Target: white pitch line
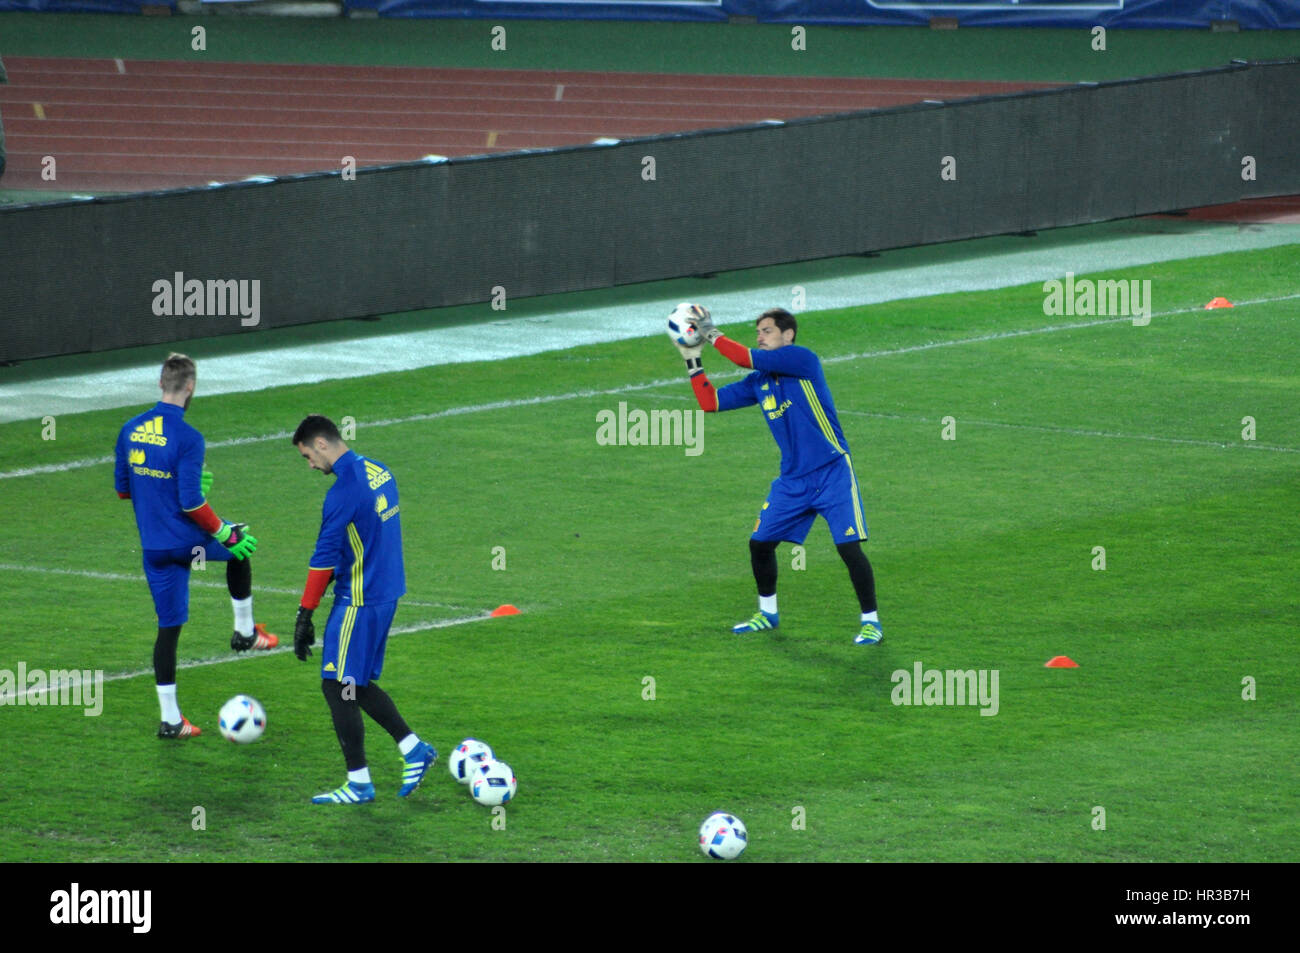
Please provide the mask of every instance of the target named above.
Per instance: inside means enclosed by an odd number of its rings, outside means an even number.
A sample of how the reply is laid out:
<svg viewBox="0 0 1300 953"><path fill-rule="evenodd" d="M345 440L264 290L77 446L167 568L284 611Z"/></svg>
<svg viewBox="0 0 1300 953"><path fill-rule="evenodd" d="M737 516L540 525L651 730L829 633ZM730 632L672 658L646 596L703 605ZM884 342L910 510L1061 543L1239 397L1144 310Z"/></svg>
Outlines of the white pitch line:
<svg viewBox="0 0 1300 953"><path fill-rule="evenodd" d="M110 572L0 563L0 571L13 572L30 572L43 574L73 576L97 580L141 583L145 581L144 576ZM467 606L415 600L402 597L402 604L415 607L448 609L460 611L468 610ZM255 585L254 594L265 594L300 595L303 590ZM203 588L227 590L227 584L220 582L208 582L191 578L190 585Z"/></svg>
<svg viewBox="0 0 1300 953"><path fill-rule="evenodd" d="M287 644L269 651L254 652L179 662L176 669L189 669L225 663L247 661L251 659L277 655L292 651L292 647ZM430 622L417 623L390 628L389 636L400 635L472 623L489 619L493 616L485 614ZM154 674L154 668L105 676L103 682L116 682ZM30 689L22 694L26 697L40 696L60 689L58 685L41 689ZM18 692L0 695L0 706L17 704Z"/></svg>
<svg viewBox="0 0 1300 953"><path fill-rule="evenodd" d="M1132 317L1122 316L1036 328L997 332L975 337L936 342L878 351L870 351L821 359L823 364L912 353L948 347L1065 331L1093 328L1118 323L1131 323ZM1217 316L1232 309L1214 309L1207 313L1203 307L1192 307L1152 313L1151 319L1188 314L1204 314L1208 317ZM1235 308L1300 298L1300 293L1270 298L1250 300L1236 303Z"/></svg>
<svg viewBox="0 0 1300 953"><path fill-rule="evenodd" d="M568 400L620 395L681 382L679 378L670 378L609 389L579 391L448 408L440 411L365 423L367 427L391 426L496 410L543 405ZM942 348L985 343L1000 340L1098 327L1118 323L1131 323L1132 317L1111 317L1102 319L1042 327L989 333L970 337L822 358L822 364L835 364L850 361L895 356ZM5 479L67 471L114 463L112 455L0 472L0 479ZM222 448L291 439L292 432L282 431L277 433L215 441L207 444L208 448ZM1209 317L1220 316L1231 309L1206 311L1198 306L1152 313L1152 318L1199 313ZM1300 293L1238 302L1236 308L1300 298ZM714 380L742 376L743 371L713 374Z"/></svg>
<svg viewBox="0 0 1300 953"><path fill-rule="evenodd" d="M547 404L566 400L618 395L665 385L680 379L671 378L605 390L580 391L448 408L440 411L386 420L365 422L366 427L380 427L432 420L481 412ZM0 472L0 479L20 477L73 470L114 463L114 456L104 456ZM238 446L277 441L288 441L293 435L289 430L275 433L206 443L208 449Z"/></svg>
<svg viewBox="0 0 1300 953"><path fill-rule="evenodd" d="M1146 434L1131 434L1040 425L1023 424L967 418L963 417L961 421L964 425L981 426L1078 436L1136 440L1222 449L1236 449L1292 453L1300 453L1300 448L1262 444L1247 441L1229 443L1187 438L1164 437ZM894 414L877 413L844 409L838 412L848 415L882 419L893 419L912 422L937 424L941 422L932 418Z"/></svg>

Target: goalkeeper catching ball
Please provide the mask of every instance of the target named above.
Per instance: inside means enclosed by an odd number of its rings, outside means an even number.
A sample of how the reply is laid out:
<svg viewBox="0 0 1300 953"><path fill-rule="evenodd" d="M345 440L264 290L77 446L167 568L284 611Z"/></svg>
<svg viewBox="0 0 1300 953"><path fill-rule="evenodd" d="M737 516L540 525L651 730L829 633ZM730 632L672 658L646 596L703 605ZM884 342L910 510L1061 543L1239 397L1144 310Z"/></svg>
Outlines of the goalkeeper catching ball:
<svg viewBox="0 0 1300 953"><path fill-rule="evenodd" d="M696 324L703 342L694 346L675 345L684 357L691 385L701 408L710 413L758 405L781 452L781 470L759 512L748 546L760 604L753 617L732 627L739 634L778 628L776 548L781 541L802 544L818 514L828 522L838 553L845 564L860 605L860 618L854 644L875 645L884 638L878 615L873 571L861 544L868 537L860 495L849 452L819 358L812 350L795 344L798 323L791 313L783 309L766 310L756 321L757 347L749 348L724 336L714 325L708 310L696 305ZM716 390L703 371L701 355L705 341L734 364L753 371L741 380Z"/></svg>

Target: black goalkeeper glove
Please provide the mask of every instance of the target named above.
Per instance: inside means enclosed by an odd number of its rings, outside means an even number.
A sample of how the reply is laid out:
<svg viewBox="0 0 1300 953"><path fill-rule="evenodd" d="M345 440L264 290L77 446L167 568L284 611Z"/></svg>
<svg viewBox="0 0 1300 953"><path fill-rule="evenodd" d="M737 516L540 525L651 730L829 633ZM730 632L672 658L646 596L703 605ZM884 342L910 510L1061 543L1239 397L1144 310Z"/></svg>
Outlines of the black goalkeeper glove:
<svg viewBox="0 0 1300 953"><path fill-rule="evenodd" d="M294 627L294 653L298 659L304 661L312 654L311 647L315 641L314 625L312 621L313 610L300 606L297 615Z"/></svg>

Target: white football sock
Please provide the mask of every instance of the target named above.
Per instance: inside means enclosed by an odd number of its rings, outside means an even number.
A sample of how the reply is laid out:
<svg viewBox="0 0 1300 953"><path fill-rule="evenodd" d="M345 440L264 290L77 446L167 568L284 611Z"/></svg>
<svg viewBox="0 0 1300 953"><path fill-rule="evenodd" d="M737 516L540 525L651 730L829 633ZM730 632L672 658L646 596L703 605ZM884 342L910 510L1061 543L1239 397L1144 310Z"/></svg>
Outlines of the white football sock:
<svg viewBox="0 0 1300 953"><path fill-rule="evenodd" d="M774 594L770 596L759 596L759 606L761 611L771 614L777 614L777 596Z"/></svg>
<svg viewBox="0 0 1300 953"><path fill-rule="evenodd" d="M231 599L234 615L234 626L241 636L247 637L253 635L254 619L252 605L252 596L245 599Z"/></svg>
<svg viewBox="0 0 1300 953"><path fill-rule="evenodd" d="M371 783L371 778L368 766L355 771L348 771L348 780L360 784L364 784Z"/></svg>
<svg viewBox="0 0 1300 953"><path fill-rule="evenodd" d="M182 718L177 701L177 688L175 684L156 686L161 712L161 720L169 724L176 724L181 722Z"/></svg>
<svg viewBox="0 0 1300 953"><path fill-rule="evenodd" d="M878 623L878 616L876 610L868 613L862 613L861 618L861 622L865 623L868 622L873 622Z"/></svg>
<svg viewBox="0 0 1300 953"><path fill-rule="evenodd" d="M398 743L399 750L400 754L404 757L417 747L420 742L419 737L414 733L410 733Z"/></svg>

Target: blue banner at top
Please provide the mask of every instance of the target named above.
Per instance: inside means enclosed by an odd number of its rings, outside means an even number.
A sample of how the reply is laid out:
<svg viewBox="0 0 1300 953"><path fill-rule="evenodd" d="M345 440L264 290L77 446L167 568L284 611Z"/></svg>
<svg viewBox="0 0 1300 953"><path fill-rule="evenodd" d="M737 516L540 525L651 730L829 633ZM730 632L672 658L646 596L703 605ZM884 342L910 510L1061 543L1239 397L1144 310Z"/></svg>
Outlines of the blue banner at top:
<svg viewBox="0 0 1300 953"><path fill-rule="evenodd" d="M1206 28L1215 22L1235 21L1244 29L1300 28L1300 0L950 0L924 3L907 0L507 0L341 0L347 9L375 11L384 16L699 21L725 21L732 17L753 18L760 22L817 25L925 25L934 17L954 17L962 27L1015 26L1085 28L1096 26L1128 28ZM0 11L83 11L139 13L144 2L175 7L175 0L0 0Z"/></svg>
<svg viewBox="0 0 1300 953"><path fill-rule="evenodd" d="M926 25L933 17L954 17L961 26L1018 26L1083 28L1098 26L1126 28L1206 28L1216 21L1234 20L1244 29L1300 28L1300 0L951 0L923 3L910 0L619 0L403 0L343 0L349 8L373 10L385 16L568 19L634 19L690 21L724 21L732 17L751 17L760 22L818 25Z"/></svg>
<svg viewBox="0 0 1300 953"><path fill-rule="evenodd" d="M508 2L477 2L473 0L343 0L348 9L365 9L378 11L382 16L559 19L608 19L724 22L732 15L758 16L757 7L768 5L762 0L620 0L512 0Z"/></svg>
<svg viewBox="0 0 1300 953"><path fill-rule="evenodd" d="M175 8L177 0L0 0L0 11L55 12L91 12L139 14L145 4Z"/></svg>

